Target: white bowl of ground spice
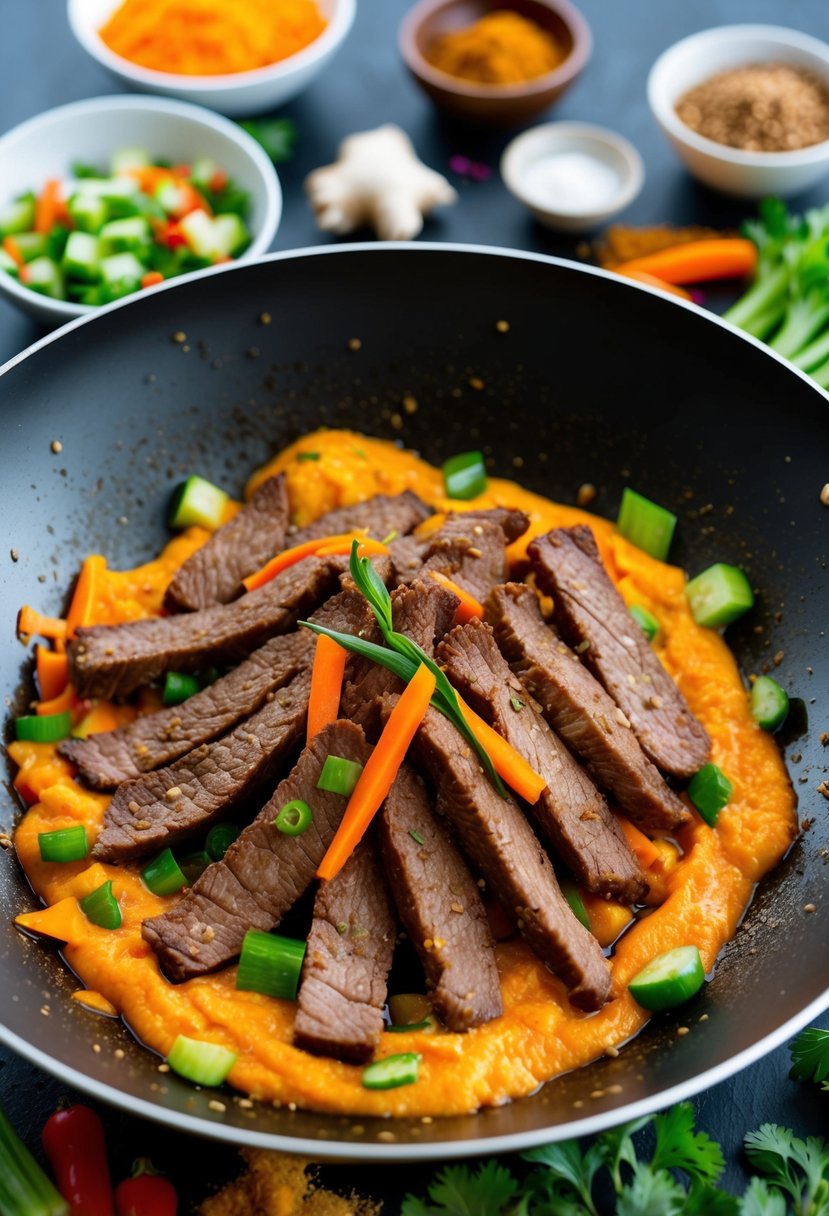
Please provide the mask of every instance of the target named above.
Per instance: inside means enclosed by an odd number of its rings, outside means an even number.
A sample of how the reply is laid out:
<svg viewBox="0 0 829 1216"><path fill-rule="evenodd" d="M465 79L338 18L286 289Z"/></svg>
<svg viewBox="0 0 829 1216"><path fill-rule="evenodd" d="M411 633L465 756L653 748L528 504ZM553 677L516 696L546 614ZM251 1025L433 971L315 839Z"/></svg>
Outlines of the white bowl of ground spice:
<svg viewBox="0 0 829 1216"><path fill-rule="evenodd" d="M655 118L692 175L705 184L730 195L756 199L771 194L788 197L806 189L829 172L829 45L808 35L780 27L764 25L736 25L710 29L688 37L670 47L656 60L648 79L648 98Z"/></svg>

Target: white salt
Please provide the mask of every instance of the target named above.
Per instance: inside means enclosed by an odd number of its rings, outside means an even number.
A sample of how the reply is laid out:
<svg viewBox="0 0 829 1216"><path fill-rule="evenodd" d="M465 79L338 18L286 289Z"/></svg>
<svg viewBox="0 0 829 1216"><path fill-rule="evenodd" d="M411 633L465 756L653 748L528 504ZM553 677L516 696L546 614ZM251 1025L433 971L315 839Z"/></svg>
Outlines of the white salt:
<svg viewBox="0 0 829 1216"><path fill-rule="evenodd" d="M557 153L536 160L527 167L522 176L522 183L527 199L540 208L553 208L558 211L579 214L599 210L612 203L619 191L621 183L618 173L602 161L586 153L574 151Z"/></svg>

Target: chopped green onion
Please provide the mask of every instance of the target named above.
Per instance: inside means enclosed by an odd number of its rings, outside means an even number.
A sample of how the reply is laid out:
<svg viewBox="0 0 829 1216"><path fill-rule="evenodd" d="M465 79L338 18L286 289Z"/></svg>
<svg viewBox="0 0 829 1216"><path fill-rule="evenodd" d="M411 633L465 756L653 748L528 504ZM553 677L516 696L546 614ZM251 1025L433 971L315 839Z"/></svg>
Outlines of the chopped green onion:
<svg viewBox="0 0 829 1216"><path fill-rule="evenodd" d="M657 618L650 612L642 606L634 604L630 606L629 613L633 620L637 623L644 633L649 641L653 641L659 633L660 629L660 624Z"/></svg>
<svg viewBox="0 0 829 1216"><path fill-rule="evenodd" d="M169 527L174 528L183 528L196 525L215 531L221 526L229 496L225 491L199 476L191 476L174 491L169 514Z"/></svg>
<svg viewBox="0 0 829 1216"><path fill-rule="evenodd" d="M122 918L120 906L112 891L112 880L108 880L79 901L80 907L90 922L102 928L112 930L119 928L122 922Z"/></svg>
<svg viewBox="0 0 829 1216"><path fill-rule="evenodd" d="M199 691L202 686L199 680L190 675L174 672L166 672L162 696L164 706L173 706L183 702Z"/></svg>
<svg viewBox="0 0 829 1216"><path fill-rule="evenodd" d="M316 451L302 451L297 454L296 459L299 461L318 461L320 458L320 453Z"/></svg>
<svg viewBox="0 0 829 1216"><path fill-rule="evenodd" d="M617 529L622 536L649 555L664 562L667 558L677 521L676 515L626 486L623 492L617 523Z"/></svg>
<svg viewBox="0 0 829 1216"><path fill-rule="evenodd" d="M651 1012L659 1012L671 1009L687 1001L701 989L706 978L700 954L697 946L685 946L673 949L656 957L633 977L628 986L630 993L642 1007Z"/></svg>
<svg viewBox="0 0 829 1216"><path fill-rule="evenodd" d="M220 1045L201 1041L179 1035L176 1039L167 1057L167 1061L172 1069L180 1075L198 1085L215 1086L224 1082L237 1059L236 1054Z"/></svg>
<svg viewBox="0 0 829 1216"><path fill-rule="evenodd" d="M363 766L357 762L352 761L345 758L329 755L325 761L317 785L318 789L346 796L350 796L354 789L363 770Z"/></svg>
<svg viewBox="0 0 829 1216"><path fill-rule="evenodd" d="M179 866L186 879L188 887L193 885L213 860L206 850L199 850L191 853L180 859Z"/></svg>
<svg viewBox="0 0 829 1216"><path fill-rule="evenodd" d="M15 723L15 736L18 741L45 743L57 742L67 737L70 733L72 721L70 711L65 711L57 714L41 715L28 715L16 718Z"/></svg>
<svg viewBox="0 0 829 1216"><path fill-rule="evenodd" d="M65 863L82 860L88 856L88 846L85 826L77 825L72 827L39 833L38 837L41 860L45 862Z"/></svg>
<svg viewBox="0 0 829 1216"><path fill-rule="evenodd" d="M289 836L298 836L305 832L313 820L313 814L308 804L302 800L294 799L285 804L278 813L274 823L278 831Z"/></svg>
<svg viewBox="0 0 829 1216"><path fill-rule="evenodd" d="M414 829L409 829L408 833L410 836L418 845L423 846L424 844L424 839L421 833Z"/></svg>
<svg viewBox="0 0 829 1216"><path fill-rule="evenodd" d="M693 804L705 822L713 828L716 824L720 811L729 803L733 790L733 784L716 764L708 763L694 775L688 787L688 794Z"/></svg>
<svg viewBox="0 0 829 1216"><path fill-rule="evenodd" d="M385 1090L411 1084L417 1081L421 1056L417 1053L402 1053L388 1056L370 1065L363 1070L361 1080L364 1088L372 1090Z"/></svg>
<svg viewBox="0 0 829 1216"><path fill-rule="evenodd" d="M741 569L724 563L716 563L686 583L686 596L693 616L697 624L707 627L718 628L733 622L754 606L754 596L747 577Z"/></svg>
<svg viewBox="0 0 829 1216"><path fill-rule="evenodd" d="M306 947L305 942L251 929L245 935L237 972L236 983L237 990L251 991L280 999L292 1001L296 998Z"/></svg>
<svg viewBox="0 0 829 1216"><path fill-rule="evenodd" d="M140 877L146 887L154 894L158 896L167 896L182 890L187 884L187 880L169 848L166 848L140 871Z"/></svg>
<svg viewBox="0 0 829 1216"><path fill-rule="evenodd" d="M389 997L388 1004L392 1023L399 1026L415 1024L427 1020L432 1017L432 1007L428 996L422 993L399 993Z"/></svg>
<svg viewBox="0 0 829 1216"><path fill-rule="evenodd" d="M525 703L515 696L511 694L510 698L510 702L512 709L516 712L520 712L524 707Z"/></svg>
<svg viewBox="0 0 829 1216"><path fill-rule="evenodd" d="M7 1216L67 1216L70 1206L59 1194L41 1168L17 1135L0 1106L0 1210Z"/></svg>
<svg viewBox="0 0 829 1216"><path fill-rule="evenodd" d="M437 1022L430 1016L419 1022L399 1025L387 1024L385 1028L385 1032L398 1034L422 1031L433 1033L437 1028Z"/></svg>
<svg viewBox="0 0 829 1216"><path fill-rule="evenodd" d="M789 698L786 692L773 678L763 675L756 678L751 691L751 714L763 730L774 731L782 725L789 713Z"/></svg>
<svg viewBox="0 0 829 1216"><path fill-rule="evenodd" d="M209 831L206 838L205 847L207 853L212 861L221 861L231 844L236 840L240 833L240 829L236 824L228 823L222 823L214 826Z"/></svg>
<svg viewBox="0 0 829 1216"><path fill-rule="evenodd" d="M446 497L463 500L470 500L486 492L488 482L483 455L479 450L454 455L443 464L442 469Z"/></svg>
<svg viewBox="0 0 829 1216"><path fill-rule="evenodd" d="M567 881L561 883L561 890L571 910L579 922L590 932L592 928L589 916L577 887L575 883Z"/></svg>

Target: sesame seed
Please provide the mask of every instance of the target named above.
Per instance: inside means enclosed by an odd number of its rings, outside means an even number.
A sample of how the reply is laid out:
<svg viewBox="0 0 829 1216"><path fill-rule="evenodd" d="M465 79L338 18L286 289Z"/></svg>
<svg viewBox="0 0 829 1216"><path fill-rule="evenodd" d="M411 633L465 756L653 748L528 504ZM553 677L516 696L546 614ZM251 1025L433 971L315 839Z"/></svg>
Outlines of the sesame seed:
<svg viewBox="0 0 829 1216"><path fill-rule="evenodd" d="M505 320L498 320L495 327L497 332L501 333L505 333L509 332L510 326L509 322Z"/></svg>
<svg viewBox="0 0 829 1216"><path fill-rule="evenodd" d="M226 1104L216 1099L211 1099L208 1103L208 1108L212 1111L219 1113L225 1113L226 1109Z"/></svg>
<svg viewBox="0 0 829 1216"><path fill-rule="evenodd" d="M56 454L62 453L63 448L62 443L58 440L53 440L50 445L51 451Z"/></svg>
<svg viewBox="0 0 829 1216"><path fill-rule="evenodd" d="M92 1051L96 1054L100 1054L102 1050L101 1045L95 1042L92 1046Z"/></svg>
<svg viewBox="0 0 829 1216"><path fill-rule="evenodd" d="M829 483L826 483L822 488L820 495L820 502L825 506L829 506Z"/></svg>
<svg viewBox="0 0 829 1216"><path fill-rule="evenodd" d="M165 792L165 799L168 801L173 801L177 798L181 797L182 792L179 786L173 786Z"/></svg>
<svg viewBox="0 0 829 1216"><path fill-rule="evenodd" d="M396 1139L396 1134L390 1131L383 1131L377 1134L377 1139L384 1142L394 1142Z"/></svg>
<svg viewBox="0 0 829 1216"><path fill-rule="evenodd" d="M686 1026L679 1026L676 1033L680 1038L686 1035L690 1032L690 1028Z"/></svg>
<svg viewBox="0 0 829 1216"><path fill-rule="evenodd" d="M362 346L362 341L358 338L351 338L348 342L348 349L352 351L359 351Z"/></svg>
<svg viewBox="0 0 829 1216"><path fill-rule="evenodd" d="M804 906L804 912L809 913L807 914L815 913L817 909L815 903L809 903Z"/></svg>
<svg viewBox="0 0 829 1216"><path fill-rule="evenodd" d="M272 320L271 314L267 312L262 312L259 317L259 323L263 325L269 325Z"/></svg>
<svg viewBox="0 0 829 1216"><path fill-rule="evenodd" d="M187 336L185 332L181 331L175 331L171 337L171 341L176 344L182 344L186 342Z"/></svg>

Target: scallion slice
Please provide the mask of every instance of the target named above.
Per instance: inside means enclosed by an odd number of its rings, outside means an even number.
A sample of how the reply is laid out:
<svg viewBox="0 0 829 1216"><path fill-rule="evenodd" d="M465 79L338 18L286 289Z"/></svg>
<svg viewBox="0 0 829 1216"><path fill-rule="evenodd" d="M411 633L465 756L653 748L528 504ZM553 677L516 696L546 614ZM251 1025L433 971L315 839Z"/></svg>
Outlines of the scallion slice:
<svg viewBox="0 0 829 1216"><path fill-rule="evenodd" d="M687 791L692 803L706 823L713 828L716 824L720 812L728 803L733 792L733 784L716 764L708 763L696 773L689 784Z"/></svg>
<svg viewBox="0 0 829 1216"><path fill-rule="evenodd" d="M385 1090L411 1084L417 1082L421 1057L419 1053L401 1053L388 1056L371 1064L363 1070L361 1080L364 1088L372 1090Z"/></svg>
<svg viewBox="0 0 829 1216"><path fill-rule="evenodd" d="M346 796L351 796L364 767L358 763L345 758L329 755L325 761L317 785L318 789Z"/></svg>
<svg viewBox="0 0 829 1216"><path fill-rule="evenodd" d="M0 1106L0 1211L11 1216L67 1216L70 1208L17 1135Z"/></svg>
<svg viewBox="0 0 829 1216"><path fill-rule="evenodd" d="M304 833L313 822L313 814L308 804L300 799L294 799L285 804L280 810L274 822L278 831L289 836L298 836Z"/></svg>
<svg viewBox="0 0 829 1216"><path fill-rule="evenodd" d="M428 996L422 993L399 993L389 997L388 1003L390 1016L394 1025L401 1026L416 1024L428 1020L432 1015L432 1007Z"/></svg>
<svg viewBox="0 0 829 1216"><path fill-rule="evenodd" d="M182 890L187 884L186 878L169 848L166 848L140 871L140 877L146 887L154 894L158 896L167 896Z"/></svg>
<svg viewBox="0 0 829 1216"><path fill-rule="evenodd" d="M790 706L788 694L772 677L761 675L755 680L751 692L751 712L755 720L762 729L772 732L778 729L783 723L788 715Z"/></svg>
<svg viewBox="0 0 829 1216"><path fill-rule="evenodd" d="M236 840L240 833L240 829L236 824L228 823L220 823L210 829L207 835L205 846L206 851L212 861L221 861L231 844Z"/></svg>
<svg viewBox="0 0 829 1216"><path fill-rule="evenodd" d="M589 931L591 931L591 924L590 919L576 884L572 882L566 881L561 884L561 890L571 910L579 922Z"/></svg>
<svg viewBox="0 0 829 1216"><path fill-rule="evenodd" d="M432 1033L437 1029L437 1025L435 1021L431 1016L419 1022L400 1025L388 1024L385 1028L385 1033L394 1033L399 1034L413 1032L423 1032Z"/></svg>
<svg viewBox="0 0 829 1216"><path fill-rule="evenodd" d="M86 858L88 854L88 845L85 826L77 825L68 828L58 829L53 831L39 833L38 838L41 859L45 862L65 863L78 861Z"/></svg>
<svg viewBox="0 0 829 1216"><path fill-rule="evenodd" d="M697 624L707 627L718 628L733 622L754 606L754 596L748 580L742 569L723 563L716 563L702 572L686 584L686 596L693 616Z"/></svg>
<svg viewBox="0 0 829 1216"><path fill-rule="evenodd" d="M186 879L188 886L192 886L198 879L207 867L211 864L213 860L205 849L188 854L179 860L179 866Z"/></svg>
<svg viewBox="0 0 829 1216"><path fill-rule="evenodd" d="M676 948L659 955L634 976L628 986L630 993L642 1007L651 1012L659 1012L671 1009L687 1001L701 989L705 981L704 969L699 951L695 945Z"/></svg>
<svg viewBox="0 0 829 1216"><path fill-rule="evenodd" d="M236 1054L220 1045L196 1040L180 1034L176 1039L166 1059L171 1068L181 1076L198 1085L213 1086L220 1085L225 1081L237 1058Z"/></svg>
<svg viewBox="0 0 829 1216"><path fill-rule="evenodd" d="M617 523L617 529L622 536L651 556L664 562L667 558L677 520L676 515L626 486L623 492Z"/></svg>
<svg viewBox="0 0 829 1216"><path fill-rule="evenodd" d="M90 922L104 929L113 930L119 928L122 923L122 916L120 906L112 891L112 880L108 880L79 901L80 907Z"/></svg>
<svg viewBox="0 0 829 1216"><path fill-rule="evenodd" d="M162 696L164 706L172 706L182 703L200 690L202 686L199 680L190 675L176 672L166 672Z"/></svg>
<svg viewBox="0 0 829 1216"><path fill-rule="evenodd" d="M191 476L174 491L169 514L169 527L174 528L183 528L195 525L216 531L221 525L229 498L225 491L199 476Z"/></svg>
<svg viewBox="0 0 829 1216"><path fill-rule="evenodd" d="M18 741L45 743L57 742L67 737L70 732L72 723L71 714L68 710L57 714L41 715L28 715L16 718L15 723L15 736Z"/></svg>
<svg viewBox="0 0 829 1216"><path fill-rule="evenodd" d="M657 636L660 630L660 624L657 618L650 612L642 606L634 604L629 607L629 614L640 627L649 641L653 641Z"/></svg>
<svg viewBox="0 0 829 1216"><path fill-rule="evenodd" d="M479 451L471 451L453 456L443 464L442 471L446 496L453 499L470 500L486 492L488 483L483 454Z"/></svg>
<svg viewBox="0 0 829 1216"><path fill-rule="evenodd" d="M251 929L245 935L238 967L236 981L236 990L251 991L280 999L292 1001L296 998L306 947L305 942Z"/></svg>

